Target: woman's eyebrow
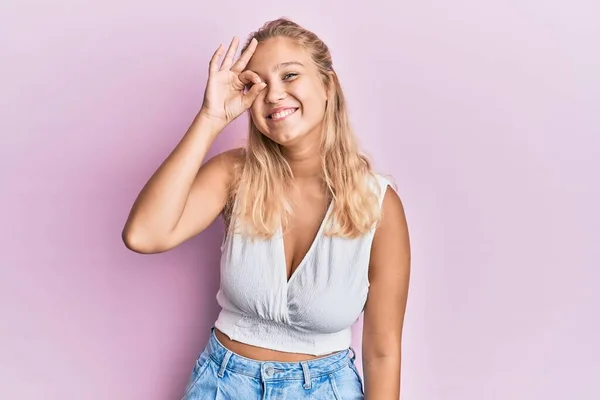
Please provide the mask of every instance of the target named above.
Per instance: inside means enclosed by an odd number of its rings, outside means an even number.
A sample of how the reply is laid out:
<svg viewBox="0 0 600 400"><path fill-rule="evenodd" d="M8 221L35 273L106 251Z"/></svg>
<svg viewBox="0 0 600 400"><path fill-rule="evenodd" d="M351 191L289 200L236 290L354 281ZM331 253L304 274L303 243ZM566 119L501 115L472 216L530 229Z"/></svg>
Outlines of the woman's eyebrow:
<svg viewBox="0 0 600 400"><path fill-rule="evenodd" d="M296 66L305 67L303 66L305 65L298 61L290 61L286 62L283 62L276 65L272 68L272 71L275 72L283 68L290 66ZM247 69L253 70L255 72L260 75L260 72L254 70L249 66L247 66Z"/></svg>
<svg viewBox="0 0 600 400"><path fill-rule="evenodd" d="M290 62L285 62L277 64L273 69L273 71L276 71L282 68L283 68L294 65L303 67L305 66L301 63L297 61L288 61Z"/></svg>

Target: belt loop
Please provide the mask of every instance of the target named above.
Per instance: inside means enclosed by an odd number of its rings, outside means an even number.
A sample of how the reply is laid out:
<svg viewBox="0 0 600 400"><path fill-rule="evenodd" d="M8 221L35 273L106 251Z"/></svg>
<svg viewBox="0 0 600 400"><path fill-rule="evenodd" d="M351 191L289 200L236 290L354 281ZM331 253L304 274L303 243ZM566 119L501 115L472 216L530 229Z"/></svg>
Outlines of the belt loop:
<svg viewBox="0 0 600 400"><path fill-rule="evenodd" d="M350 346L349 349L351 350L352 354L351 360L353 363L356 357L356 353L354 349Z"/></svg>
<svg viewBox="0 0 600 400"><path fill-rule="evenodd" d="M307 389L311 389L311 379L310 372L308 367L308 363L306 361L302 361L304 362L300 362L303 370L305 383L304 381L304 388Z"/></svg>
<svg viewBox="0 0 600 400"><path fill-rule="evenodd" d="M221 363L220 369L218 373L219 378L223 378L226 367L229 360L232 355L232 352L228 350L223 359Z"/></svg>

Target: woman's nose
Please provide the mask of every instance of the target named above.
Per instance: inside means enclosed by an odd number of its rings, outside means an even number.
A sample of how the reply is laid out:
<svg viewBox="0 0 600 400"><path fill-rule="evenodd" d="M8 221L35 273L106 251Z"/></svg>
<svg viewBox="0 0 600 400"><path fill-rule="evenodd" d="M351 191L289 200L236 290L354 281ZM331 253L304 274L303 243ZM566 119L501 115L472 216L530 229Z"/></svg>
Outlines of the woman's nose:
<svg viewBox="0 0 600 400"><path fill-rule="evenodd" d="M286 97L286 93L283 89L282 85L276 84L268 84L266 90L267 92L265 97L265 101L268 103L276 103L280 101Z"/></svg>

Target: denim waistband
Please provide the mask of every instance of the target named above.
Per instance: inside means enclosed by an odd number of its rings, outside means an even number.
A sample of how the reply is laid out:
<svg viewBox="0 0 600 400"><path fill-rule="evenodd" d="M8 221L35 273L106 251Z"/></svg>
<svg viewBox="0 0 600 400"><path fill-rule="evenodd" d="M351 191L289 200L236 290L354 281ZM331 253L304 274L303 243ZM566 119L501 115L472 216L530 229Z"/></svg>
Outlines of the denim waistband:
<svg viewBox="0 0 600 400"><path fill-rule="evenodd" d="M220 365L219 376L223 376L225 370L264 380L303 380L310 383L310 377L317 377L321 375L327 375L345 367L355 359L355 352L351 347L320 358L297 362L260 361L250 359L237 354L231 351L222 345L216 336L213 327L211 330L210 338L206 347L208 354L219 367Z"/></svg>

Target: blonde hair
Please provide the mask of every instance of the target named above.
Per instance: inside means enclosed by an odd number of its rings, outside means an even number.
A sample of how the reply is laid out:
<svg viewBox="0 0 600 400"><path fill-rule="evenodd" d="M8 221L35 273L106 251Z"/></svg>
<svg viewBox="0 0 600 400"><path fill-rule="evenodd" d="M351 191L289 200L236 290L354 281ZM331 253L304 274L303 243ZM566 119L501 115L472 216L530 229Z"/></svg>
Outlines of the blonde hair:
<svg viewBox="0 0 600 400"><path fill-rule="evenodd" d="M319 71L322 81L331 90L324 117L321 147L322 178L324 185L333 202L331 211L327 217L325 235L352 238L368 233L380 220L379 193L374 190L375 177L369 159L358 151L357 141L350 125L345 99L338 77L333 69L330 51L323 41L313 33L285 17L265 23L259 30L250 34L242 51L246 49L253 37L260 43L274 37L285 37L293 39L307 51ZM252 237L267 238L273 235L281 223L283 229L287 228L292 215L291 199L288 194L293 183L293 173L282 153L281 146L260 132L249 115L249 134L243 158L236 167L228 204L225 213L227 223L234 218L240 221L244 232Z"/></svg>

